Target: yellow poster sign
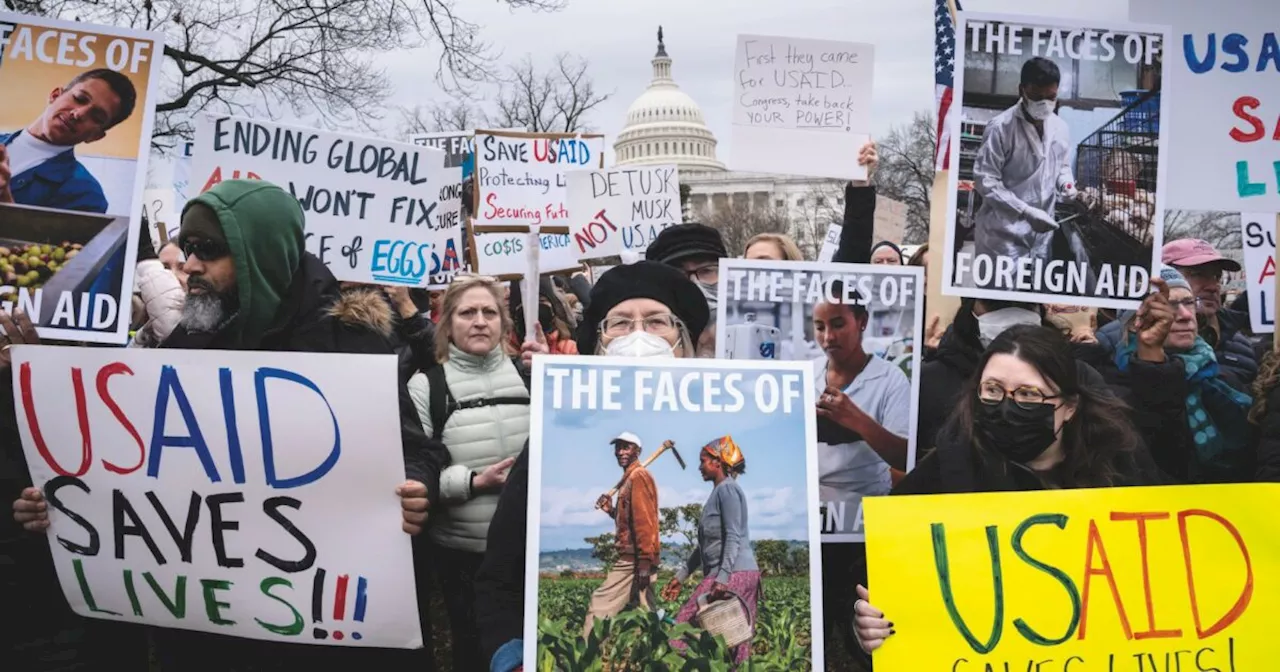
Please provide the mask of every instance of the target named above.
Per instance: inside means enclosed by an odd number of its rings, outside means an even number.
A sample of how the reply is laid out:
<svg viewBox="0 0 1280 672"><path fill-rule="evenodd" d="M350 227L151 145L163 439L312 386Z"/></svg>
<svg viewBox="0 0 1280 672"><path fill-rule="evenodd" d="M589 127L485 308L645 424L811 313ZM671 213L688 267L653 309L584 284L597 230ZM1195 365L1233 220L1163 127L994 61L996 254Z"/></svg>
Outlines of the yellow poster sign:
<svg viewBox="0 0 1280 672"><path fill-rule="evenodd" d="M896 631L875 655L876 672L1259 672L1280 670L1280 520L1277 516L1280 485L1251 484L868 498L864 504L871 602L884 611Z"/></svg>

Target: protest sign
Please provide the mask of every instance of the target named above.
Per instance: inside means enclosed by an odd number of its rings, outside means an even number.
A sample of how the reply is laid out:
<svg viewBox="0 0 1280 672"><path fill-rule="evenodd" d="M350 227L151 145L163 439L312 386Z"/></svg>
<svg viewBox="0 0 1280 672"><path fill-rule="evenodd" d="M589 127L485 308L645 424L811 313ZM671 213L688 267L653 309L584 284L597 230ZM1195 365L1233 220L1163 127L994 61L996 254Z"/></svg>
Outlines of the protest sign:
<svg viewBox="0 0 1280 672"><path fill-rule="evenodd" d="M542 670L570 663L574 669L596 669L612 649L611 666L631 669L658 662L702 668L735 660L723 642L688 646L689 661L672 652L705 634L688 622L715 581L724 582L755 619L745 644L756 656L785 661L789 669L823 670L821 572L818 533L812 378L811 369L801 363L562 356L534 358L534 401L529 450L529 504L526 569L524 660ZM656 572L648 589L635 586L644 606L626 611L635 571ZM705 563L720 563L720 542L738 554L706 577ZM726 463L741 474L723 477ZM584 654L586 636L597 642Z"/></svg>
<svg viewBox="0 0 1280 672"><path fill-rule="evenodd" d="M843 225L834 223L830 226L825 236L817 261L822 262L831 262L835 254L839 247L839 243Z"/></svg>
<svg viewBox="0 0 1280 672"><path fill-rule="evenodd" d="M678 168L673 165L642 166L604 170L572 171L565 173L571 238L578 259L597 259L620 255L624 250L643 251L657 236L659 232L682 221L680 202Z"/></svg>
<svg viewBox="0 0 1280 672"><path fill-rule="evenodd" d="M525 275L529 265L526 260L528 233L493 233L475 232L478 268L477 272L498 277L511 278ZM544 274L581 269L581 264L574 253L569 234L561 233L538 233L540 244L539 272Z"/></svg>
<svg viewBox="0 0 1280 672"><path fill-rule="evenodd" d="M175 239L180 225L176 211L174 210L175 190L171 188L144 189L143 198L143 205L150 224L153 246L158 251L163 244L171 239Z"/></svg>
<svg viewBox="0 0 1280 672"><path fill-rule="evenodd" d="M462 168L462 180L470 178L474 171L474 130L448 131L410 134L407 139L409 143L433 148L445 152L445 167L452 168ZM523 132L525 129L503 129L508 132Z"/></svg>
<svg viewBox="0 0 1280 672"><path fill-rule="evenodd" d="M887 494L895 483L914 466L918 387L923 303L924 269L882 265L721 259L718 291L716 357L734 360L777 360L807 362L814 370L814 384L822 409L817 420L819 488L823 542L855 542L863 540L862 497ZM870 422L898 438L886 445L874 445L865 438L872 426ZM828 375L855 375L843 390L828 389ZM847 413L850 404L864 411L861 415Z"/></svg>
<svg viewBox="0 0 1280 672"><path fill-rule="evenodd" d="M473 230L522 230L533 224L541 225L543 232L567 233L569 225L565 171L603 167L605 147L603 135L584 134L530 133L478 130L475 135L476 154L475 195Z"/></svg>
<svg viewBox="0 0 1280 672"><path fill-rule="evenodd" d="M409 535L402 532L400 503L394 489L405 480L396 391L396 358L389 356L128 349L116 350L16 345L12 366L20 437L31 476L49 503L49 546L63 592L74 611L82 616L282 642L413 648L421 645Z"/></svg>
<svg viewBox="0 0 1280 672"><path fill-rule="evenodd" d="M10 174L8 194L0 198L0 310L27 312L43 338L119 344L127 342L135 261L142 227L142 204L163 49L163 35L0 11L0 162Z"/></svg>
<svg viewBox="0 0 1280 672"><path fill-rule="evenodd" d="M1166 58L1169 64L1165 80L1170 90L1169 105L1161 123L1176 140L1170 147L1168 207L1196 210L1257 211L1280 211L1280 132L1280 48L1274 27L1280 22L1280 6L1266 2L1209 3L1198 0L1131 0L1129 16L1136 21L1172 25L1173 41Z"/></svg>
<svg viewBox="0 0 1280 672"><path fill-rule="evenodd" d="M870 141L874 46L868 44L739 34L735 53L734 96L731 163L734 170L861 180L866 178L866 170L855 161L861 147Z"/></svg>
<svg viewBox="0 0 1280 672"><path fill-rule="evenodd" d="M949 173L946 242L943 255L943 293L956 296L1136 309L1144 294L1163 239L1164 182L1169 132L1158 123L1169 102L1162 95L1163 50L1168 41L1168 29L1160 27L1028 17L1009 17L961 12L958 16L955 86L961 113L951 115L951 155L962 159Z"/></svg>
<svg viewBox="0 0 1280 672"><path fill-rule="evenodd" d="M1273 333L1275 329L1274 305L1276 289L1276 231L1277 213L1241 213L1242 238L1244 245L1244 266L1251 325L1253 333Z"/></svg>
<svg viewBox="0 0 1280 672"><path fill-rule="evenodd" d="M272 182L296 196L306 217L306 245L340 281L420 287L439 284L462 266L461 178L459 169L444 168L442 151L418 146L238 118L204 116L197 123L193 168L201 194L225 179L260 179Z"/></svg>
<svg viewBox="0 0 1280 672"><path fill-rule="evenodd" d="M1280 651L1273 629L1280 610L1280 523L1256 502L1275 501L1280 485L1249 484L1100 489L874 498L867 502L867 550L871 600L895 625L896 632L875 655L876 672L1020 670L1056 670L1121 672L1271 670Z"/></svg>

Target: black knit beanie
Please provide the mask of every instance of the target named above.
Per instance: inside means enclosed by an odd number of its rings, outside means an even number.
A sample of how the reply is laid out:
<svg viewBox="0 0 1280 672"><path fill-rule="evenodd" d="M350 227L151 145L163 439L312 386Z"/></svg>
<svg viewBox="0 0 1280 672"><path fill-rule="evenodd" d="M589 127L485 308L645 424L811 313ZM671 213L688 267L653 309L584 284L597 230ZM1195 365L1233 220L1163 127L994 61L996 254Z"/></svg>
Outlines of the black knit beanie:
<svg viewBox="0 0 1280 672"><path fill-rule="evenodd" d="M577 331L578 353L586 355L595 354L600 323L612 308L629 299L646 298L663 303L683 322L694 345L711 318L706 299L698 287L679 270L656 261L642 261L634 264L615 266L603 274L592 288L588 305Z"/></svg>
<svg viewBox="0 0 1280 672"><path fill-rule="evenodd" d="M672 226L660 232L645 252L645 259L670 265L674 265L688 258L708 257L718 259L730 256L718 229L698 223L687 223Z"/></svg>

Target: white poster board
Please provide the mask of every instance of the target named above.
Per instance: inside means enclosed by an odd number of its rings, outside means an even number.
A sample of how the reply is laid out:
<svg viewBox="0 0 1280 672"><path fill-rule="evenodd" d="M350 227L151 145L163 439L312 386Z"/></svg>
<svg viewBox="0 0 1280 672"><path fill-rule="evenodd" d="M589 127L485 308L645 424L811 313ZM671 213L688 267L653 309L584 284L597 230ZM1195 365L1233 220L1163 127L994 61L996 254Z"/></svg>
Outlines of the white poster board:
<svg viewBox="0 0 1280 672"><path fill-rule="evenodd" d="M489 275L502 277L523 276L530 265L527 259L527 246L530 234L525 232L493 233L475 232L475 240L478 267L477 272ZM539 272L544 274L570 270L580 270L582 265L575 254L569 234L561 233L538 233L541 244L538 259Z"/></svg>
<svg viewBox="0 0 1280 672"><path fill-rule="evenodd" d="M1253 333L1273 333L1275 328L1276 256L1276 213L1242 213L1241 218L1244 264L1251 326Z"/></svg>
<svg viewBox="0 0 1280 672"><path fill-rule="evenodd" d="M822 262L831 262L838 248L843 225L834 223L829 227L820 250L817 261Z"/></svg>
<svg viewBox="0 0 1280 672"><path fill-rule="evenodd" d="M1169 130L1157 122L1171 105L1163 94L1147 103L1153 113L1112 119L1129 130L1122 134L1113 126L1097 140L1097 123L1073 130L1067 119L1078 119L1100 106L1122 110L1140 71L1149 73L1167 89L1173 84L1156 76L1170 67L1159 58L1170 41L1168 27L1101 21L985 14L964 11L957 13L955 87L960 114L951 114L951 156L974 155L973 167L948 171L946 240L943 249L942 290L943 295L1012 301L1136 309L1144 296L1163 241ZM1043 141L1028 120L1018 92L1021 69L1035 57L1050 60L1059 71L1059 100L1041 124L1050 140ZM965 80L996 82L999 95L980 93L981 85L967 86ZM967 123L985 128L976 144L962 147L974 133L962 130Z"/></svg>
<svg viewBox="0 0 1280 672"><path fill-rule="evenodd" d="M2 11L14 2L0 6L0 144L7 146L8 201L0 204L0 310L27 313L43 339L123 345L129 339L134 279L157 98L163 95L164 34ZM44 128L46 144L42 150L18 141L27 128ZM63 123L73 112L93 119Z"/></svg>
<svg viewBox="0 0 1280 672"><path fill-rule="evenodd" d="M866 178L866 170L856 162L859 150L870 139L873 73L875 47L868 44L757 35L738 35L735 57L731 166L734 170L861 180Z"/></svg>
<svg viewBox="0 0 1280 672"><path fill-rule="evenodd" d="M660 510L710 504L713 498L731 496L742 515L726 525L730 541L737 531L756 548L760 573L733 572L727 581L731 589L747 592L762 615L787 613L795 618L788 627L755 627L748 645L785 652L783 669L824 670L822 555L818 537L813 376L810 368L798 362L740 362L704 359L568 356L534 357L526 546L523 657L527 669L564 669L566 647L589 648L582 640L593 591L604 584L619 585L645 564L679 569L692 557L694 568L667 612L673 621L688 622L691 614L680 609L713 586L718 575L704 576L694 553L700 540L687 541L683 535L659 536ZM605 638L597 650L613 650L612 669L722 669L724 647L690 647L679 663L667 665L646 657L652 649L625 644L635 622L623 614L592 614L592 636ZM610 516L596 504L606 493L614 511L651 507L647 516L634 515L637 564L600 563L585 538L628 530L629 516ZM716 487L700 466L704 446L724 453L731 442L746 473ZM612 441L626 433L641 444L636 465L625 472ZM681 520L682 529L708 529L720 519L695 516ZM585 653L574 669L601 669L598 654ZM672 634L670 627L654 623L686 645L706 633ZM651 587L660 592L669 577ZM612 617L615 628L601 624Z"/></svg>
<svg viewBox="0 0 1280 672"><path fill-rule="evenodd" d="M1160 24L1172 24L1173 39L1165 53L1168 103L1161 124L1176 140L1169 146L1169 209L1244 211L1280 211L1280 142L1275 141L1280 130L1280 54L1277 50L1276 29L1280 22L1280 4L1263 0L1239 0L1232 2L1206 2L1202 0L1130 0L1131 20Z"/></svg>
<svg viewBox="0 0 1280 672"><path fill-rule="evenodd" d="M148 230L151 236L154 249L159 251L164 242L159 234L162 226L166 236L171 239L175 238L180 225L174 206L176 195L175 190L171 188L144 189L143 198L143 203L150 225Z"/></svg>
<svg viewBox="0 0 1280 672"><path fill-rule="evenodd" d="M863 498L888 495L897 477L914 468L916 461L916 429L919 412L919 379L924 298L923 268L885 265L721 259L718 289L716 359L806 362L814 368L819 395L826 389L826 372L833 360L844 371L861 370L843 394L878 426L899 438L905 444L895 453L876 451L856 427L842 425L836 416L825 417L820 411L817 421L818 479L823 543L863 542ZM841 347L827 352L824 338L827 334ZM828 403L819 396L820 407Z"/></svg>
<svg viewBox="0 0 1280 672"><path fill-rule="evenodd" d="M605 149L604 136L591 134L526 133L486 130L477 130L475 136L475 200L473 230L517 229L537 224L547 231L556 228L567 232L569 224L565 171L603 167Z"/></svg>
<svg viewBox="0 0 1280 672"><path fill-rule="evenodd" d="M678 169L676 165L657 165L599 170L573 171L565 173L567 186L570 233L574 251L579 259L597 259L621 254L625 250L644 251L661 231L682 221Z"/></svg>
<svg viewBox="0 0 1280 672"><path fill-rule="evenodd" d="M272 182L296 196L306 217L306 249L317 256L340 281L418 287L439 284L432 275L447 275L461 267L462 234L460 169L444 167L444 152L430 148L239 118L202 116L197 123L193 169L201 194L226 178L260 179Z"/></svg>
<svg viewBox="0 0 1280 672"><path fill-rule="evenodd" d="M74 611L83 616L271 641L358 647L416 648L421 644L410 539L401 529L401 504L394 490L406 478L401 442L394 356L15 346L12 366L20 435L32 478L49 503L48 543L63 592Z"/></svg>

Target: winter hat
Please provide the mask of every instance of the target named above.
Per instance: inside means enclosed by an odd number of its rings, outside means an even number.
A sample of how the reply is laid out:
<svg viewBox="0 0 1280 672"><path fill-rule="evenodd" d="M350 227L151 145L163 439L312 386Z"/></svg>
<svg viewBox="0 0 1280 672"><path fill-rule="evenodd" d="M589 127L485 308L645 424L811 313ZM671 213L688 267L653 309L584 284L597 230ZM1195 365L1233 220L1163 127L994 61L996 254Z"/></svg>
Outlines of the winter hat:
<svg viewBox="0 0 1280 672"><path fill-rule="evenodd" d="M672 267L653 261L641 261L634 264L617 266L602 274L592 289L587 307L577 331L577 343L579 354L595 354L599 335L599 325L611 309L628 299L647 298L665 304L684 324L694 344L711 319L706 299L696 285L681 272Z"/></svg>
<svg viewBox="0 0 1280 672"><path fill-rule="evenodd" d="M1161 265L1159 269L1159 277L1165 282L1169 289L1180 288L1192 291L1190 285L1181 272L1169 266Z"/></svg>
<svg viewBox="0 0 1280 672"><path fill-rule="evenodd" d="M191 236L225 247L227 246L227 240L218 216L210 206L204 203L196 202L190 207L186 208L183 214L178 239L180 249Z"/></svg>
<svg viewBox="0 0 1280 672"><path fill-rule="evenodd" d="M870 257L874 257L876 251L882 247L887 247L896 252L899 259L900 264L906 264L901 248L891 241L880 241L871 248Z"/></svg>
<svg viewBox="0 0 1280 672"><path fill-rule="evenodd" d="M720 233L717 229L698 223L687 223L672 226L660 232L644 253L646 259L670 265L676 264L684 259L698 257L725 258L729 255Z"/></svg>

